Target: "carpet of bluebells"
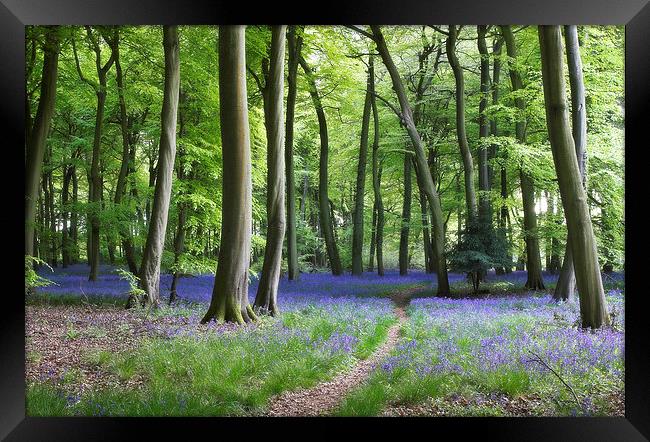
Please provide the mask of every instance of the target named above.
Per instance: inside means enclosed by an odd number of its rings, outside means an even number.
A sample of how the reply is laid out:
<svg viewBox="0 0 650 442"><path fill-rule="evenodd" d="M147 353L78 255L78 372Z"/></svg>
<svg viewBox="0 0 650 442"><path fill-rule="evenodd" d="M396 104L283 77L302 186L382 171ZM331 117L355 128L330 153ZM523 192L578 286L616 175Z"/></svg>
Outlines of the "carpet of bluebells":
<svg viewBox="0 0 650 442"><path fill-rule="evenodd" d="M422 410L435 410L440 414L456 414L450 404L459 394L480 399L460 412L466 414L508 415L512 412L503 404L520 397L528 397L526 413L534 415L600 415L623 414L613 404L624 392L624 298L621 289L611 289L606 296L614 325L594 332L582 330L579 325L579 308L577 301L558 304L551 301L547 293L484 299L456 299L422 298L412 300L408 310L410 319L402 341L390 357L377 368L366 385L351 395L341 408L340 414L377 414L389 405L418 407ZM491 406L480 406L483 401Z"/></svg>
<svg viewBox="0 0 650 442"><path fill-rule="evenodd" d="M409 320L403 329L401 341L390 357L377 366L367 383L348 397L338 412L345 415L375 414L390 406L428 404L452 394L479 397L512 397L526 396L534 398L532 414L616 414L607 407L607 397L623 392L624 318L622 290L609 290L608 299L614 326L594 333L579 330L577 302L554 304L547 293L524 293L480 299L435 299L436 276L412 270L407 277L390 270L382 277L368 273L358 277L336 277L325 273L301 274L298 281L280 280L278 299L282 315L242 327L225 324L198 325L211 297L214 275L186 276L178 281L179 304L142 317L146 332L137 350L112 354L109 350L86 357L108 376L129 383L136 378L139 388L89 389L83 393L75 392L74 383L84 381L77 379L62 385L55 376L29 386L27 399L29 415L241 415L262 413L270 397L283 391L316 385L370 354L382 343L395 318L390 293L418 286L424 291L407 306ZM55 283L39 290L46 303L74 306L75 300L113 304L120 308L128 297L129 284L110 266L101 266L98 282L87 282L88 266L75 265L40 274ZM525 283L525 271L499 276L490 273L486 283L504 290L520 288ZM467 287L465 275L450 274L451 287ZM172 275L161 276L161 297L168 296ZM623 275L606 276L610 286L622 287ZM251 303L255 296L258 281L252 277L249 292ZM546 284L554 284L557 276L544 274ZM504 414L502 408L493 406L489 414Z"/></svg>

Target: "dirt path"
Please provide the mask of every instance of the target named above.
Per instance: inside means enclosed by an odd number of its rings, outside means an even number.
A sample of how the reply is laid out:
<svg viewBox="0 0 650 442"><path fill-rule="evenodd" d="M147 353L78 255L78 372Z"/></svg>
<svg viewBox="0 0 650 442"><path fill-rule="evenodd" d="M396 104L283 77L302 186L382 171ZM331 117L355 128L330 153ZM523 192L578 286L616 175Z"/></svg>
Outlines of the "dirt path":
<svg viewBox="0 0 650 442"><path fill-rule="evenodd" d="M312 388L287 392L273 398L266 416L322 416L333 410L344 398L348 393L367 379L374 367L390 353L396 345L399 338L399 331L407 319L405 308L408 304L412 295L423 290L419 287L394 294L390 296L395 305L394 311L399 321L389 329L386 341L368 358L360 361L349 371L340 374L330 381L319 384Z"/></svg>

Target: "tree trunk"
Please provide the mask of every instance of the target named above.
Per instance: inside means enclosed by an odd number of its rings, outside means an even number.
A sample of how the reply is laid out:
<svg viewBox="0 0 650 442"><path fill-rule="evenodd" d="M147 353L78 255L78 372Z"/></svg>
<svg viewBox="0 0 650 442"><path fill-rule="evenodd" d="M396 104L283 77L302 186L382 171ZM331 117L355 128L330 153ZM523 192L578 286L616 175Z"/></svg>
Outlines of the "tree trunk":
<svg viewBox="0 0 650 442"><path fill-rule="evenodd" d="M369 69L362 119L362 125L360 139L360 146L357 170L355 201L355 207L353 215L352 265L352 275L363 275L363 270L362 255L363 249L364 227L364 205L365 189L366 171L371 103L372 97L370 93L371 89L371 76Z"/></svg>
<svg viewBox="0 0 650 442"><path fill-rule="evenodd" d="M540 251L534 197L534 184L532 178L520 168L520 176L524 217L524 233L526 245L527 265L527 279L525 287L534 290L541 290L545 288L543 281ZM519 72L515 69L513 60L517 58L517 53L513 34L509 25L505 25L500 27L506 44L507 53L510 58L509 71L513 92L522 89L523 85ZM525 145L525 121L521 121L525 111L525 104L523 98L517 97L514 102L520 113L515 129L517 141Z"/></svg>
<svg viewBox="0 0 650 442"><path fill-rule="evenodd" d="M296 83L297 77L298 59L301 49L300 45L301 41L296 42L296 27L292 25L288 27L287 37L288 49L288 88L285 133L285 157L286 179L287 214L287 253L288 275L288 280L296 280L299 275L297 248L296 216L295 203L295 184L293 151L295 106L297 91L297 87ZM304 222L304 196L301 202L301 207Z"/></svg>
<svg viewBox="0 0 650 442"><path fill-rule="evenodd" d="M252 194L250 143L250 135L248 117L246 78L245 26L221 26L219 28L219 78L220 120L223 168L222 187L223 202L222 207L221 245L210 306L201 322L205 323L211 320L233 322L240 324L257 319L248 301L248 275L251 245Z"/></svg>
<svg viewBox="0 0 650 442"><path fill-rule="evenodd" d="M48 200L47 204L49 205L49 225L51 237L50 246L51 244L51 266L56 268L58 265L57 231L56 229L57 223L54 204L53 174L51 170L48 174ZM51 157L51 148L50 146L50 159Z"/></svg>
<svg viewBox="0 0 650 442"><path fill-rule="evenodd" d="M122 155L120 168L115 191L114 202L116 206L120 206L122 199L126 193L126 188L129 172L130 151L128 118L124 94L123 75L119 55L119 28L116 28L114 40L112 42L112 50L114 55L116 71L116 81L118 89L120 120L120 125L122 137ZM135 259L135 255L129 225L130 220L120 221L118 227L119 233L121 238L122 246L129 270L134 275L138 275L138 269Z"/></svg>
<svg viewBox="0 0 650 442"><path fill-rule="evenodd" d="M283 117L284 77L284 62L286 25L272 26L272 36L269 69L263 93L265 114L265 123L267 139L267 224L266 241L262 271L254 304L254 308L265 314L276 316L279 312L277 301L277 294L282 262L282 248L284 239L286 218L285 207L285 154Z"/></svg>
<svg viewBox="0 0 650 442"><path fill-rule="evenodd" d="M400 235L399 262L400 275L407 275L408 271L408 245L410 225L412 194L411 171L411 160L410 153L406 152L404 154L404 192L402 213Z"/></svg>
<svg viewBox="0 0 650 442"><path fill-rule="evenodd" d="M47 27L45 39L44 56L39 103L33 126L30 130L26 148L26 156L25 171L26 175L25 186L25 255L34 255L34 241L36 206L46 141L55 107L59 46L58 26Z"/></svg>
<svg viewBox="0 0 650 442"><path fill-rule="evenodd" d="M76 263L79 259L78 232L78 214L77 210L78 196L78 180L76 172L76 166L71 166L72 184L73 189L72 196L73 209L71 211L71 223L70 227L71 231L70 235L71 237L71 263Z"/></svg>
<svg viewBox="0 0 650 442"><path fill-rule="evenodd" d="M368 266L367 271L372 272L374 271L374 263L376 243L377 214L376 202L373 202L373 212L371 233L370 246ZM374 167L373 170L373 190L374 188L374 179L375 181L374 174ZM374 156L374 150L373 153Z"/></svg>
<svg viewBox="0 0 650 442"><path fill-rule="evenodd" d="M564 26L565 33L566 51L571 93L571 107L572 133L582 186L586 187L586 116L585 90L582 72L582 64L579 49L579 45L577 33L577 26L573 25ZM565 249L565 257L553 298L558 301L571 299L575 291L576 281L570 242L570 238L567 234L567 241Z"/></svg>
<svg viewBox="0 0 650 442"><path fill-rule="evenodd" d="M319 216L321 228L325 242L328 256L332 273L334 276L342 275L342 268L338 249L335 241L330 214L328 190L328 157L329 153L328 134L326 119L313 74L302 55L299 55L299 62L303 69L307 78L310 89L310 93L317 115L319 125L320 141L319 184Z"/></svg>
<svg viewBox="0 0 650 442"><path fill-rule="evenodd" d="M61 197L61 207L62 229L62 240L61 244L62 258L62 267L67 268L70 263L70 235L68 222L69 216L69 210L68 206L69 202L69 190L71 178L71 166L64 166L63 175L63 181Z"/></svg>
<svg viewBox="0 0 650 442"><path fill-rule="evenodd" d="M541 52L543 81L547 124L554 162L569 234L569 240L580 301L580 309L583 328L599 328L610 323L599 266L597 248L579 165L576 155L574 139L570 130L565 87L561 30L559 26L539 26L538 30Z"/></svg>
<svg viewBox="0 0 650 442"><path fill-rule="evenodd" d="M176 151L176 130L180 75L178 32L176 26L163 26L163 40L165 64L165 73L163 102L161 114L161 133L157 166L157 175L148 233L140 271L140 286L146 293L142 303L156 307L160 300L160 266L164 247L172 185L172 181Z"/></svg>
<svg viewBox="0 0 650 442"><path fill-rule="evenodd" d="M401 112L401 117L413 144L417 166L416 171L420 190L425 192L431 213L432 223L434 259L436 263L438 282L437 294L441 296L449 295L449 286L444 248L444 240L443 219L439 196L434 185L432 177L429 171L426 157L419 134L413 120L412 111L402 82L397 69L391 57L379 25L372 25L373 40L391 77L392 83L400 104ZM418 169L423 173L417 173Z"/></svg>
<svg viewBox="0 0 650 442"><path fill-rule="evenodd" d="M481 96L479 104L479 138L487 138L490 134L490 123L485 113L488 103L488 99L491 87L489 55L485 38L488 26L482 25L477 26L478 36L478 47L481 59L480 68L481 87L480 85ZM488 149L487 145L479 144L478 164L479 172L479 189L481 192L479 198L479 219L484 223L491 224L492 218L492 211L488 192L491 190L490 179L490 172L488 169Z"/></svg>
<svg viewBox="0 0 650 442"><path fill-rule="evenodd" d="M458 142L464 170L464 176L465 194L467 210L467 223L470 224L476 221L477 217L477 209L476 194L474 186L473 167L473 161L466 134L465 119L465 114L464 77L462 69L455 53L455 48L457 36L457 29L455 25L449 25L449 36L446 43L447 55L450 64L454 73L456 89L456 129Z"/></svg>

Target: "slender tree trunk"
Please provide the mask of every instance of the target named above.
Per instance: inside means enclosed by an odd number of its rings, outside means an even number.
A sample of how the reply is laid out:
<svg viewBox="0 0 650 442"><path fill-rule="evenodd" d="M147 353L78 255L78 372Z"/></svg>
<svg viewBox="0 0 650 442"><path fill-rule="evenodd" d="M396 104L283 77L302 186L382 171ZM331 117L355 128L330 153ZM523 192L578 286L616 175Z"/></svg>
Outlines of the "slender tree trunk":
<svg viewBox="0 0 650 442"><path fill-rule="evenodd" d="M316 111L319 124L320 140L319 188L319 216L321 228L325 242L331 269L333 275L342 275L343 272L337 246L335 241L330 214L328 190L328 157L329 153L328 134L326 119L320 98L312 72L302 55L299 55L299 62L304 71L310 86L310 94Z"/></svg>
<svg viewBox="0 0 650 442"><path fill-rule="evenodd" d="M481 59L480 68L481 87L480 85L481 96L479 104L479 138L485 138L490 135L490 123L485 113L491 88L489 55L485 38L488 26L482 25L477 26L478 34L478 47ZM478 164L479 172L479 189L481 193L479 197L479 217L482 223L491 224L492 218L492 210L488 193L491 189L490 178L490 172L488 168L488 149L487 145L481 144L479 147Z"/></svg>
<svg viewBox="0 0 650 442"><path fill-rule="evenodd" d="M254 304L254 307L264 314L275 316L280 312L277 303L277 294L282 262L282 247L284 239L286 218L285 207L285 154L283 117L284 77L284 62L286 25L272 26L272 36L269 69L263 93L264 97L265 121L267 140L267 228L263 267Z"/></svg>
<svg viewBox="0 0 650 442"><path fill-rule="evenodd" d="M576 25L564 26L568 69L571 92L571 106L572 134L583 188L585 188L586 170L586 114L585 91L582 72L582 64L579 49L579 45ZM559 278L553 296L556 301L567 300L571 299L575 291L576 281L569 235L567 235L567 239L563 263Z"/></svg>
<svg viewBox="0 0 650 442"><path fill-rule="evenodd" d="M115 37L112 43L112 50L114 55L116 71L116 81L118 89L120 120L120 125L122 137L122 155L119 173L115 191L114 202L116 206L120 206L122 199L126 193L126 189L129 172L130 151L128 118L124 94L123 76L119 54L119 31L117 28L115 32ZM118 229L121 238L122 246L129 270L134 275L138 275L138 268L135 259L135 254L129 227L130 220L119 221Z"/></svg>
<svg viewBox="0 0 650 442"><path fill-rule="evenodd" d="M432 246L430 237L429 220L426 202L426 196L423 192L419 192L419 200L420 204L421 212L423 239L423 243L425 263L425 273L435 273L434 262L431 250Z"/></svg>
<svg viewBox="0 0 650 442"><path fill-rule="evenodd" d="M444 238L443 219L439 196L436 190L431 174L429 173L427 160L420 136L414 123L411 108L397 68L392 60L382 33L379 26L371 25L373 40L391 77L392 83L400 104L401 116L414 147L416 162L416 173L418 177L418 185L421 191L425 192L431 213L432 223L434 259L436 263L438 282L437 292L439 296L445 296L449 294L449 286L444 248ZM417 169L423 172L417 174Z"/></svg>
<svg viewBox="0 0 650 442"><path fill-rule="evenodd" d="M410 225L412 194L411 171L411 161L410 153L404 152L404 192L400 236L399 261L400 275L407 275L408 271L408 245Z"/></svg>
<svg viewBox="0 0 650 442"><path fill-rule="evenodd" d="M57 229L56 231L57 222L55 210L54 205L54 196L55 194L53 186L53 173L50 171L48 175L48 194L49 216L49 221L50 233L52 238L50 242L51 248L51 265L56 268L58 264ZM51 157L51 146L50 148L50 159Z"/></svg>
<svg viewBox="0 0 650 442"><path fill-rule="evenodd" d="M55 107L59 49L58 26L47 27L45 38L44 56L39 103L33 126L30 130L26 148L25 178L25 254L31 256L34 252L34 246L35 218L38 192L46 141Z"/></svg>
<svg viewBox="0 0 650 442"><path fill-rule="evenodd" d="M377 209L376 204L377 203L373 202L373 212L371 233L370 244L369 258L367 271L374 272L374 263L376 244L377 215ZM373 190L374 188L374 179L375 181L374 174L374 167L373 170Z"/></svg>
<svg viewBox="0 0 650 442"><path fill-rule="evenodd" d="M165 64L165 73L163 103L161 114L161 133L157 166L157 175L148 234L141 265L140 276L140 286L146 293L142 303L156 307L160 301L160 267L165 239L172 186L172 180L176 150L176 131L180 76L179 49L177 26L163 26L163 40Z"/></svg>
<svg viewBox="0 0 650 442"><path fill-rule="evenodd" d="M364 205L365 191L366 169L368 149L369 128L372 97L370 93L371 89L371 77L369 70L368 74L367 85L362 118L362 125L360 139L360 146L357 170L355 201L355 207L353 215L352 267L352 275L362 275L363 271L362 255L363 249L364 227Z"/></svg>
<svg viewBox="0 0 650 442"><path fill-rule="evenodd" d="M211 302L202 323L212 320L241 323L253 321L256 317L248 301L248 275L251 245L252 194L250 143L246 80L245 26L219 26L219 78L220 120L223 164L222 191L223 198L221 235L222 239Z"/></svg>
<svg viewBox="0 0 650 442"><path fill-rule="evenodd" d="M557 26L539 26L538 30L541 52L543 81L547 124L556 171L569 234L569 240L580 301L580 309L583 328L598 328L609 323L609 316L600 271L596 243L575 148L575 142L569 126L568 109L565 88L561 28Z"/></svg>
<svg viewBox="0 0 650 442"><path fill-rule="evenodd" d="M293 151L295 106L297 91L296 79L297 81L298 55L301 51L300 44L302 40L296 41L296 27L292 25L288 27L287 37L288 51L288 90L286 116L285 137L285 152L287 212L287 253L288 275L289 280L298 280L299 272L298 264L297 243L295 199L295 184ZM301 203L302 218L304 222L304 194Z"/></svg>
<svg viewBox="0 0 650 442"><path fill-rule="evenodd" d="M464 170L464 177L466 204L467 208L468 224L474 223L477 219L477 209L476 194L474 186L473 165L473 161L466 134L465 121L465 114L464 77L462 69L455 53L455 48L457 36L457 29L455 25L449 25L449 36L446 43L447 55L450 64L454 73L456 89L456 129L458 142Z"/></svg>
<svg viewBox="0 0 650 442"><path fill-rule="evenodd" d="M79 259L78 232L78 214L77 210L78 196L78 180L76 172L76 166L72 166L71 176L73 189L72 196L73 209L71 211L71 225L70 227L71 231L70 235L71 237L71 263L76 263Z"/></svg>
<svg viewBox="0 0 650 442"><path fill-rule="evenodd" d="M69 211L68 207L69 201L69 190L71 178L71 166L64 166L62 191L61 196L61 207L62 229L62 240L61 244L62 258L62 267L67 268L70 263L70 238L68 221L69 217Z"/></svg>
<svg viewBox="0 0 650 442"><path fill-rule="evenodd" d="M524 232L526 245L527 265L527 279L525 287L534 290L541 290L545 288L542 276L542 270L537 223L537 219L534 207L534 184L532 178L520 168L520 176L524 217ZM505 25L500 27L506 44L507 53L511 60L509 64L509 71L513 92L522 89L523 85L519 72L515 69L512 60L516 59L517 53L513 34L509 25ZM521 120L525 111L525 103L523 98L517 97L514 102L521 114L515 128L517 140L525 145L525 121Z"/></svg>

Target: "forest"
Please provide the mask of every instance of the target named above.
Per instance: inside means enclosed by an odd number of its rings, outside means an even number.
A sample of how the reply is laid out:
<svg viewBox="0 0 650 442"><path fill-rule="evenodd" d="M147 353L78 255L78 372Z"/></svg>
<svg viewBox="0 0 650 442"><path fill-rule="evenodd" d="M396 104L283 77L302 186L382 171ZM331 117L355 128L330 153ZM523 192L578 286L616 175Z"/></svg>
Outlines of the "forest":
<svg viewBox="0 0 650 442"><path fill-rule="evenodd" d="M625 217L624 213L625 31L623 26L520 26L516 25L336 26L26 26L25 31L25 265L27 416L624 416Z"/></svg>

